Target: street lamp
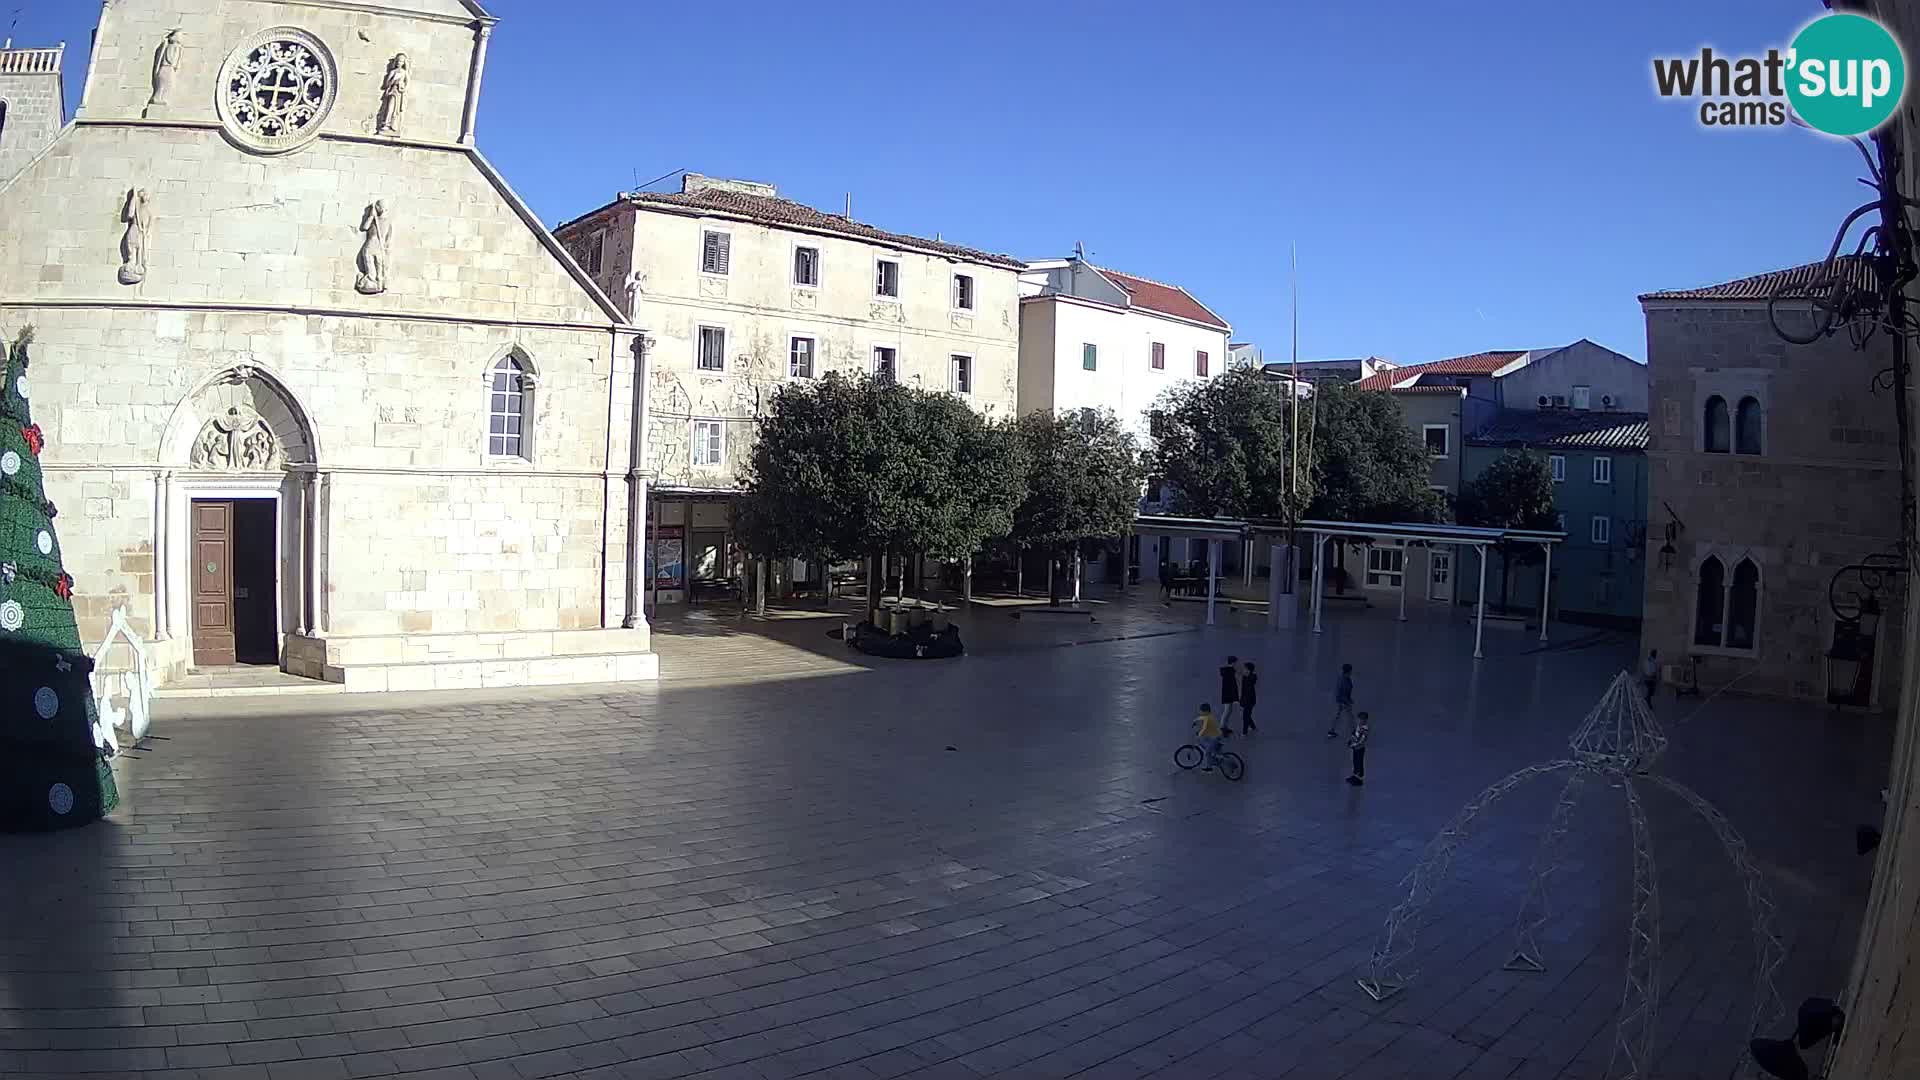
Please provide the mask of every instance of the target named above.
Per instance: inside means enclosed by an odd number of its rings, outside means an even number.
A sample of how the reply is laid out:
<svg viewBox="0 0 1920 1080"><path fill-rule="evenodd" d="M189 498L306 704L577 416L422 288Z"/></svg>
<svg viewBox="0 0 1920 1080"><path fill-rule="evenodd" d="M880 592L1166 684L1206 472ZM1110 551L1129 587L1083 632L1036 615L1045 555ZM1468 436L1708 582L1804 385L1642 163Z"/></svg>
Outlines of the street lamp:
<svg viewBox="0 0 1920 1080"><path fill-rule="evenodd" d="M1827 653L1829 676L1829 704L1864 705L1869 697L1867 682L1881 613L1877 599L1872 593L1862 599L1857 616L1837 622L1832 648Z"/></svg>

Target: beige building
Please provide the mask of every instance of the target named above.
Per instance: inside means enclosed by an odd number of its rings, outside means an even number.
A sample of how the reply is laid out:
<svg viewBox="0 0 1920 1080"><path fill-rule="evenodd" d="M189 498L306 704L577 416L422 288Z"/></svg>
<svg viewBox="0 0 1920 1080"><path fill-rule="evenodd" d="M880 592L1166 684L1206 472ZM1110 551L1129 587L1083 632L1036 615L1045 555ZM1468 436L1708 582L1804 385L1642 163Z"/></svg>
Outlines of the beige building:
<svg viewBox="0 0 1920 1080"><path fill-rule="evenodd" d="M163 684L189 669L257 662L371 691L651 677L656 668L627 568L628 522L644 502L644 482L629 434L640 406L634 330L474 148L476 107L492 17L464 0L389 0L355 4L250 0L125 0L104 6L76 120L0 191L0 335L35 327L32 406L49 439L45 465L84 640L99 641L113 608L126 607Z"/></svg>
<svg viewBox="0 0 1920 1080"><path fill-rule="evenodd" d="M1892 403L1870 389L1877 373L1894 362L1884 338L1856 351L1844 332L1804 347L1787 343L1772 327L1765 300L1781 283L1809 280L1817 264L1697 289L1650 293L1640 298L1647 319L1650 390L1646 586L1641 648L1659 650L1667 680L1711 690L1732 684L1738 691L1885 708L1898 699L1901 643L1895 618L1883 618L1864 648L1861 690L1853 695L1851 669L1834 670L1828 655L1854 651L1828 599L1831 583L1850 594L1863 584L1853 567L1890 554L1899 562L1898 439ZM1895 576L1880 599L1891 611L1904 607L1904 581Z"/></svg>
<svg viewBox="0 0 1920 1080"><path fill-rule="evenodd" d="M606 292L636 306L648 328L648 456L660 484L648 528L658 552L649 584L659 603L681 603L690 592L732 593L741 571L731 532L730 496L751 450L754 420L772 392L788 382L837 372L870 373L961 396L990 418L1010 417L1015 408L1019 331L1018 260L945 242L897 234L779 197L773 185L687 174L678 193L632 192L555 230L561 240ZM779 568L777 578L806 577L819 569L800 564Z"/></svg>

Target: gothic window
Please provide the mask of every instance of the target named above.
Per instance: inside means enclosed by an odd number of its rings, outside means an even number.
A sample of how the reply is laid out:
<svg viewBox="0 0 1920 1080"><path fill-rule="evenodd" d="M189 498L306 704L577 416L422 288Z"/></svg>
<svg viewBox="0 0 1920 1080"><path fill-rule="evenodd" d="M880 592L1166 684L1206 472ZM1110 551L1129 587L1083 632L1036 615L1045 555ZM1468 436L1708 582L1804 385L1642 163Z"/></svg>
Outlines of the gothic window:
<svg viewBox="0 0 1920 1080"><path fill-rule="evenodd" d="M1759 579L1758 567L1749 559L1742 559L1735 568L1728 598L1726 648L1749 650L1754 649L1757 615Z"/></svg>
<svg viewBox="0 0 1920 1080"><path fill-rule="evenodd" d="M4 134L7 116L7 102L0 99L0 145L4 145Z"/></svg>
<svg viewBox="0 0 1920 1080"><path fill-rule="evenodd" d="M510 355L497 362L491 371L488 441L489 457L529 460L532 381L525 366L516 356Z"/></svg>
<svg viewBox="0 0 1920 1080"><path fill-rule="evenodd" d="M1697 605L1693 638L1694 645L1751 652L1757 648L1757 621L1759 602L1760 574L1757 564L1750 558L1743 557L1735 566L1729 579L1724 563L1716 556L1710 556L1701 564L1697 580Z"/></svg>
<svg viewBox="0 0 1920 1080"><path fill-rule="evenodd" d="M1758 455L1762 453L1762 412L1760 404L1756 398L1749 396L1740 399L1735 413L1734 432L1734 451L1742 455Z"/></svg>
<svg viewBox="0 0 1920 1080"><path fill-rule="evenodd" d="M1698 577L1694 640L1695 645L1720 646L1723 640L1725 599L1725 579L1724 566L1717 557L1709 556L1701 565Z"/></svg>
<svg viewBox="0 0 1920 1080"><path fill-rule="evenodd" d="M1730 427L1728 406L1724 398L1718 395L1713 395L1707 399L1704 410L1703 448L1706 453L1726 454L1730 451Z"/></svg>
<svg viewBox="0 0 1920 1080"><path fill-rule="evenodd" d="M227 134L248 148L273 154L293 149L317 136L335 101L339 82L332 56L318 38L297 29L282 27L262 32L236 49L223 65L215 100Z"/></svg>

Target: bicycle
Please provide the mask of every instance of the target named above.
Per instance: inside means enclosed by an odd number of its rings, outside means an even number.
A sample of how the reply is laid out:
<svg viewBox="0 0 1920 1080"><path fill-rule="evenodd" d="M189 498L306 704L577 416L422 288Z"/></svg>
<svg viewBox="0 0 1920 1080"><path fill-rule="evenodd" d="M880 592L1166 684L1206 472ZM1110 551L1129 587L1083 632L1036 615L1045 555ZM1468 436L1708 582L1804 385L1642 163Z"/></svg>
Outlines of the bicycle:
<svg viewBox="0 0 1920 1080"><path fill-rule="evenodd" d="M1219 753L1215 764L1222 776L1231 781L1239 781L1244 777L1245 769L1244 759L1232 752L1222 749ZM1174 760L1177 766L1184 770L1190 770L1202 764L1206 757L1206 751L1195 743L1181 745L1174 753Z"/></svg>

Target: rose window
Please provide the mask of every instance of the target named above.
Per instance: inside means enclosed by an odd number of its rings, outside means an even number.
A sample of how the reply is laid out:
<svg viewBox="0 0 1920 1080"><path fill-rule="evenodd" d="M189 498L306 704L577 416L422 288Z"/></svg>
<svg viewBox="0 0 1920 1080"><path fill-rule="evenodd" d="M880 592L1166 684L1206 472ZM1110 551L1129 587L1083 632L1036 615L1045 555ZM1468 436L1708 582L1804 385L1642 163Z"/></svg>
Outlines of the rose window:
<svg viewBox="0 0 1920 1080"><path fill-rule="evenodd" d="M234 51L223 68L218 99L221 115L230 136L253 149L270 152L289 150L315 137L333 104L338 86L332 57L318 40L301 31L284 28L265 32Z"/></svg>

